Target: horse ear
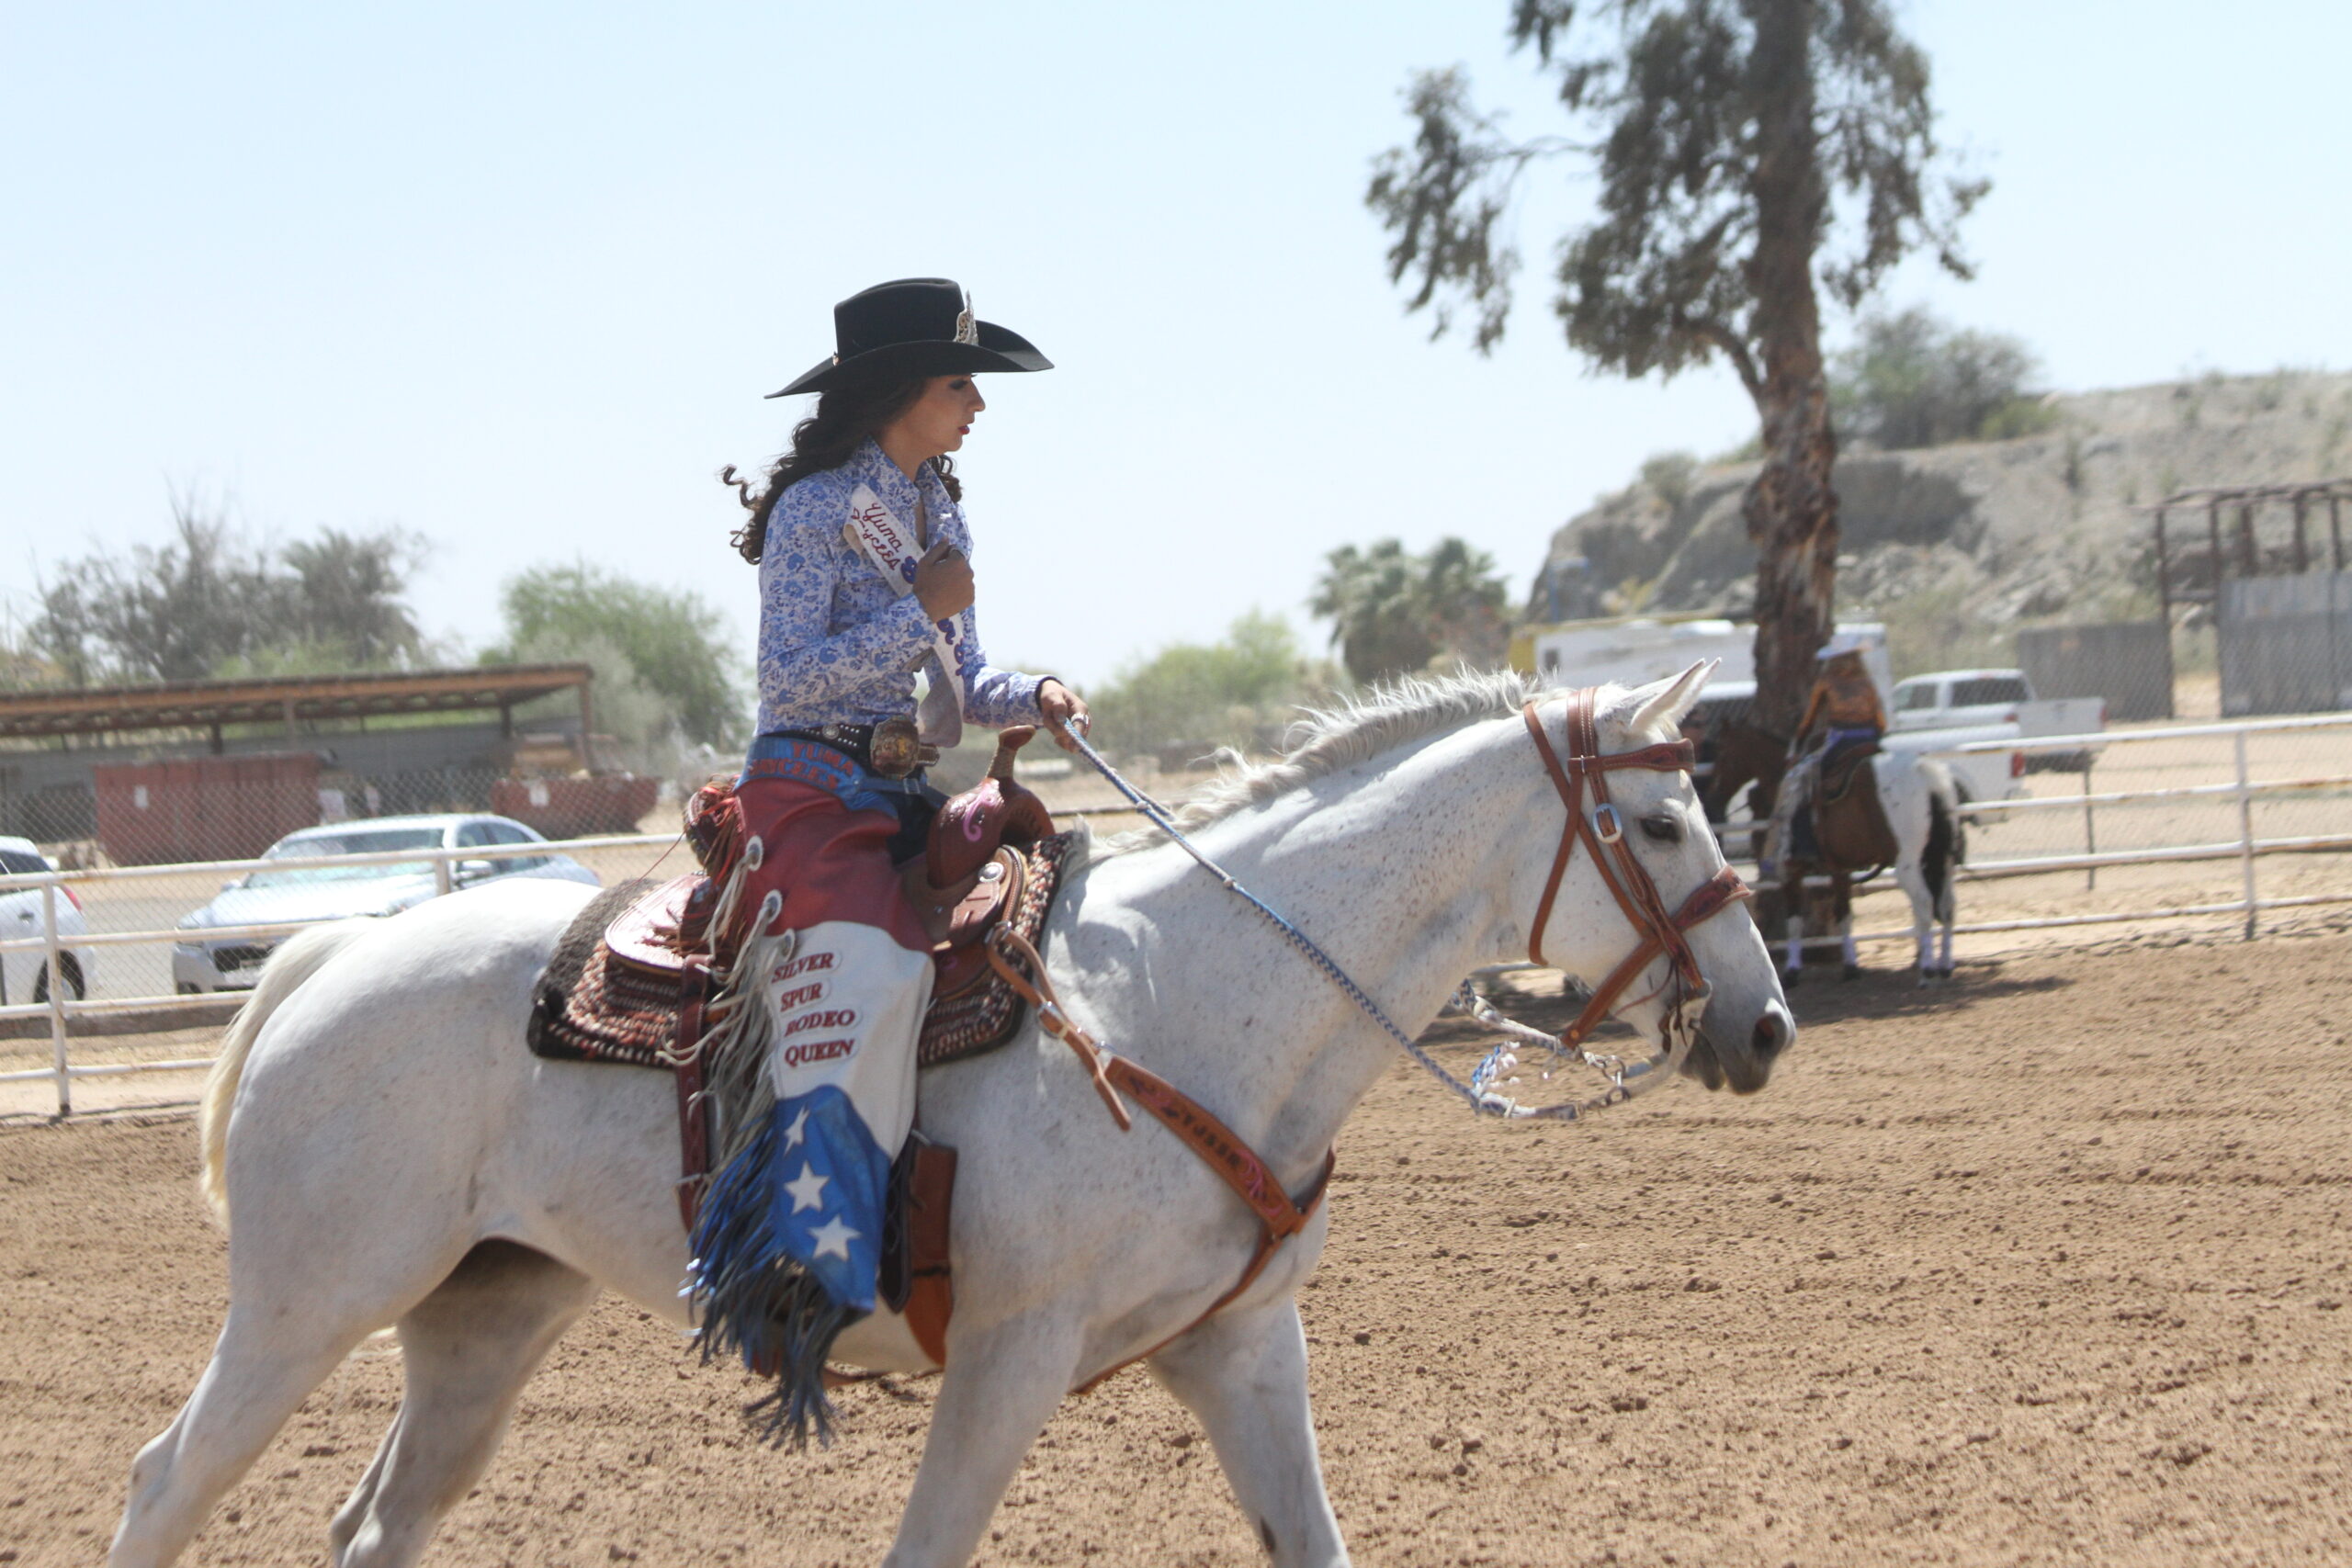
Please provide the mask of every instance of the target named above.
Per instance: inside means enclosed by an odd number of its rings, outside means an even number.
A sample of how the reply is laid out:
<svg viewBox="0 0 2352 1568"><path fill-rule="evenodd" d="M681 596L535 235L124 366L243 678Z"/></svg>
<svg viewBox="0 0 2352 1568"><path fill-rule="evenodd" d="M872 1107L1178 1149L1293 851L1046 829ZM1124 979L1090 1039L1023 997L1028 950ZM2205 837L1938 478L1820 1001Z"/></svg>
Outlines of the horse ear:
<svg viewBox="0 0 2352 1568"><path fill-rule="evenodd" d="M1638 704L1629 726L1632 730L1670 736L1678 733L1681 720L1697 700L1700 694L1721 662L1716 659L1695 663L1675 677L1637 689L1634 694Z"/></svg>

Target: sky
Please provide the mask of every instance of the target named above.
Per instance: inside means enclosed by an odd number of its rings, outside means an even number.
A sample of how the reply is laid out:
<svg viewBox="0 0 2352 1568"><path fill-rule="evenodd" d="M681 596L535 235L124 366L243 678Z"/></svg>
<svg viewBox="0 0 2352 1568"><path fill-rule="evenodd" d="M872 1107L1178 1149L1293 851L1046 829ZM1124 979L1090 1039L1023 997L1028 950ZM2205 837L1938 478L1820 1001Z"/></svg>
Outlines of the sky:
<svg viewBox="0 0 2352 1568"><path fill-rule="evenodd" d="M1521 134L1565 129L1529 59L1507 52L1504 2L1424 4L775 4L36 5L12 0L0 82L0 597L20 618L45 568L166 537L174 491L201 496L262 539L393 525L429 542L412 596L429 632L461 649L497 639L499 583L531 566L580 561L705 597L751 649L753 577L726 544L741 515L715 470L770 461L808 404L762 399L831 350L831 303L886 277L946 275L1057 362L1052 373L983 380L990 403L962 454L985 639L996 661L1093 682L1174 640L1209 640L1253 607L1289 615L1313 647L1329 634L1304 609L1323 556L1340 544L1461 536L1492 554L1522 596L1556 526L1660 450L1724 451L1753 434L1753 410L1726 370L1638 383L1591 373L1559 340L1544 286L1552 240L1582 213L1590 182L1572 163L1542 172L1518 218L1528 260L1510 335L1490 358L1404 314L1362 195L1371 158L1407 135L1398 91L1415 68L1458 64ZM1897 14L1932 60L1942 136L1994 188L1963 231L1974 282L1905 263L1877 301L2022 337L2060 389L2352 362L2339 65L2352 55L2352 6L2267 0L2221 12L2182 0L1911 0Z"/></svg>

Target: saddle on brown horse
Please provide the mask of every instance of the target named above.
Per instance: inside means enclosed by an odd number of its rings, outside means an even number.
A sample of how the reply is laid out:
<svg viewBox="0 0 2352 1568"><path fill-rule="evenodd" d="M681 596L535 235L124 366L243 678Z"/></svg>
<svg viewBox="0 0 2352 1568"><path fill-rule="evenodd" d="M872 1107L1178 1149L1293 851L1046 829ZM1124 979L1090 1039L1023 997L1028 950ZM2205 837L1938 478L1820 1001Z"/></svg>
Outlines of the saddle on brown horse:
<svg viewBox="0 0 2352 1568"><path fill-rule="evenodd" d="M1812 845L1821 862L1837 871L1854 875L1894 865L1900 854L1899 843L1885 813L1876 784L1873 759L1882 750L1874 740L1837 746L1817 766L1811 799L1804 804L1810 819Z"/></svg>

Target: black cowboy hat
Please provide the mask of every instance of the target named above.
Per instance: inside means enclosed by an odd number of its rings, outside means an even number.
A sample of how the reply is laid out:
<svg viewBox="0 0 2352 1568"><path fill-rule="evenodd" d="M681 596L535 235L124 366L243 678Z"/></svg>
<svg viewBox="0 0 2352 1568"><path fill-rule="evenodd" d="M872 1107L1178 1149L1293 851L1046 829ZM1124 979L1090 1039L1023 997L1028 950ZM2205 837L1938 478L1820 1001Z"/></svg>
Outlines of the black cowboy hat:
<svg viewBox="0 0 2352 1568"><path fill-rule="evenodd" d="M967 294L955 281L940 278L911 278L888 282L863 290L834 306L837 352L769 398L829 390L852 379L874 376L898 378L985 372L1042 371L1052 364L1023 337L992 322L975 321Z"/></svg>

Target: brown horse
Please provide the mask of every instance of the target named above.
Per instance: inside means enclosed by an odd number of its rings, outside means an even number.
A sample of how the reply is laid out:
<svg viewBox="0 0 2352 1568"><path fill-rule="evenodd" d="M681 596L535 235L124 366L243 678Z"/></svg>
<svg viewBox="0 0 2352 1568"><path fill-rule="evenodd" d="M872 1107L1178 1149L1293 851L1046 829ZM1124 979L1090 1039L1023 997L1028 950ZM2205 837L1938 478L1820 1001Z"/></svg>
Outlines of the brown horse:
<svg viewBox="0 0 2352 1568"><path fill-rule="evenodd" d="M1700 748L1713 766L1699 794L1710 822L1724 822L1739 792L1751 784L1758 786L1751 802L1751 815L1758 820L1768 820L1787 761L1787 739L1770 734L1743 716L1732 716L1716 722Z"/></svg>
<svg viewBox="0 0 2352 1568"><path fill-rule="evenodd" d="M1798 824L1792 820L1777 865L1787 943L1783 985L1793 985L1801 978L1805 878L1825 875L1830 883L1825 925L1842 941L1843 977L1850 981L1860 974L1851 919L1851 883L1895 866L1901 847L1885 812L1875 773L1876 746L1846 750L1815 771L1810 798L1803 803L1799 812L1809 818L1812 843L1800 853Z"/></svg>

